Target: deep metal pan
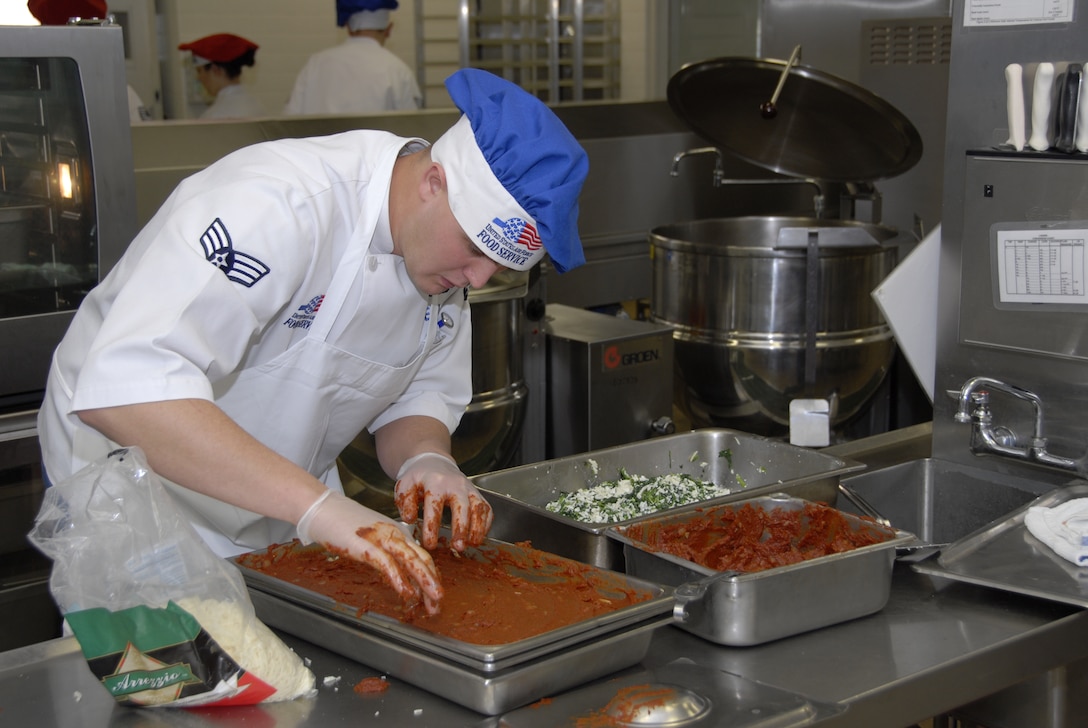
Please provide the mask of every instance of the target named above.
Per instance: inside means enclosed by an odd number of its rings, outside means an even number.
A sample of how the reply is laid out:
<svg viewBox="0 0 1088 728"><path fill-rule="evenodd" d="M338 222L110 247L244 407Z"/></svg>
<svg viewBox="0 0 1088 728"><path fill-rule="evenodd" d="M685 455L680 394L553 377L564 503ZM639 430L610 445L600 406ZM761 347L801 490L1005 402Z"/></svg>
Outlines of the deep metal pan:
<svg viewBox="0 0 1088 728"><path fill-rule="evenodd" d="M686 65L669 80L667 94L670 107L699 135L740 158L780 174L836 182L868 182L894 177L912 168L922 156L923 146L920 134L907 117L888 102L864 88L835 76L798 63L791 66L776 102L777 112L773 118L765 118L760 108L770 100L788 64L784 60L726 57Z"/></svg>
<svg viewBox="0 0 1088 728"><path fill-rule="evenodd" d="M629 537L624 526L609 529L608 536L624 544L628 573L676 587L674 616L678 627L717 644L744 646L760 644L864 616L882 610L889 598L896 548L915 541L913 534L896 530L882 542L754 573L720 572L667 553L655 551L645 543ZM649 520L641 525L650 528L700 520L713 520L726 511L750 505L763 510L801 511L807 502L781 493ZM890 530L851 514L839 512L853 529L879 530L883 536Z"/></svg>
<svg viewBox="0 0 1088 728"><path fill-rule="evenodd" d="M727 494L700 502L699 505L740 500L781 490L810 500L835 501L840 476L863 469L863 464L772 439L723 428L705 428L478 475L472 478L496 513L490 534L499 540L517 542L528 540L537 548L609 570L624 571L623 546L605 535L611 524L584 523L546 510L546 505L562 493L616 479L620 470L651 477L680 472L730 489ZM628 525L652 516L647 516L623 522Z"/></svg>

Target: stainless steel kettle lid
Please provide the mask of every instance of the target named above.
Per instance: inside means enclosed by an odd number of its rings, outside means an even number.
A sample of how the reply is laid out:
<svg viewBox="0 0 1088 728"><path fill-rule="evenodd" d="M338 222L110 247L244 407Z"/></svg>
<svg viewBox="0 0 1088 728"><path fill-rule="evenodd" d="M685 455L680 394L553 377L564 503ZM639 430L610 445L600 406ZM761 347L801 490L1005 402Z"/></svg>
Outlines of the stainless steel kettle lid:
<svg viewBox="0 0 1088 728"><path fill-rule="evenodd" d="M698 134L722 149L759 166L784 175L838 182L866 182L893 177L912 168L922 156L923 143L917 129L899 110L872 92L838 77L801 65L773 59L726 57L686 65L669 80L667 95L671 108ZM776 95L773 113L766 113L769 100Z"/></svg>

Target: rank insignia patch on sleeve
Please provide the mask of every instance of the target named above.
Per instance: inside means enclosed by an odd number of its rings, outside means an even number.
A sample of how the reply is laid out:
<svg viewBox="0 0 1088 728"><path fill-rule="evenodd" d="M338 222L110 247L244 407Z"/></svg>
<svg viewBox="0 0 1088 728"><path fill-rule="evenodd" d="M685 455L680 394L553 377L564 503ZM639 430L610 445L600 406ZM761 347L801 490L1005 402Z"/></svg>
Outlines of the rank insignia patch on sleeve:
<svg viewBox="0 0 1088 728"><path fill-rule="evenodd" d="M234 249L229 232L221 220L217 217L201 236L200 241L207 260L217 267L233 282L250 287L270 272L270 268L258 259Z"/></svg>

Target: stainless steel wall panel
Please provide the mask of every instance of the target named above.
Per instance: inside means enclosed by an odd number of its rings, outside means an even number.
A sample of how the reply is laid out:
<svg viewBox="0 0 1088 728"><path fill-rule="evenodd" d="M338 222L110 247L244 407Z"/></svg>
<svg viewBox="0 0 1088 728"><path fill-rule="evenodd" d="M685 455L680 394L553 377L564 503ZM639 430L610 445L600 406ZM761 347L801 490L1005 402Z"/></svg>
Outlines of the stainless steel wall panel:
<svg viewBox="0 0 1088 728"><path fill-rule="evenodd" d="M1043 206L1042 220L1084 214L1082 198L1088 193L1088 162L1083 155L1063 156L1039 168L1045 155L1032 154L1033 165L1020 164L996 177L991 171L983 173L1003 196L1000 206L985 203L969 150L990 150L1008 137L1004 67L1010 63L1066 62L1088 58L1088 0L1075 0L1074 20L1070 23L963 28L964 2L957 2L954 12L953 56L950 70L939 294L933 437L933 456L993 471L1020 472L1045 480L1064 482L1075 475L1002 457L974 455L969 449L971 426L953 421L958 403L952 397L970 377L985 375L1036 392L1045 404L1046 435L1057 454L1078 456L1088 451L1088 428L1082 415L1088 406L1088 365L1083 361L1043 355L1038 351L1059 345L1039 340L1045 328L1058 329L1052 336L1081 337L1086 316L1054 313L1006 317L996 323L990 286L977 286L974 270L990 271L989 228L994 221L1023 222L1039 218ZM992 405L996 424L1005 424L1030 437L1031 409L994 392ZM1006 325L1015 327L1007 335L1022 341L1021 350L972 343L964 338L989 338L978 330ZM1078 162L1071 173L1065 172L1069 162ZM965 331L963 316L969 317Z"/></svg>

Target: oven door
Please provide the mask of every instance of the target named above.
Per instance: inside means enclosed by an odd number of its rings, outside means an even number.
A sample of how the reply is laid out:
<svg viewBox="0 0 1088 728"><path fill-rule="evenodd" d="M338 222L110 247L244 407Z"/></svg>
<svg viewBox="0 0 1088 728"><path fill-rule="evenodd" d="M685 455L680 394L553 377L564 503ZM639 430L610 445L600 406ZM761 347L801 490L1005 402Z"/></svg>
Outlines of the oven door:
<svg viewBox="0 0 1088 728"><path fill-rule="evenodd" d="M44 491L39 446L33 411L0 416L0 651L8 650L61 636L61 617L47 589L51 561L31 545L27 538L39 509Z"/></svg>

